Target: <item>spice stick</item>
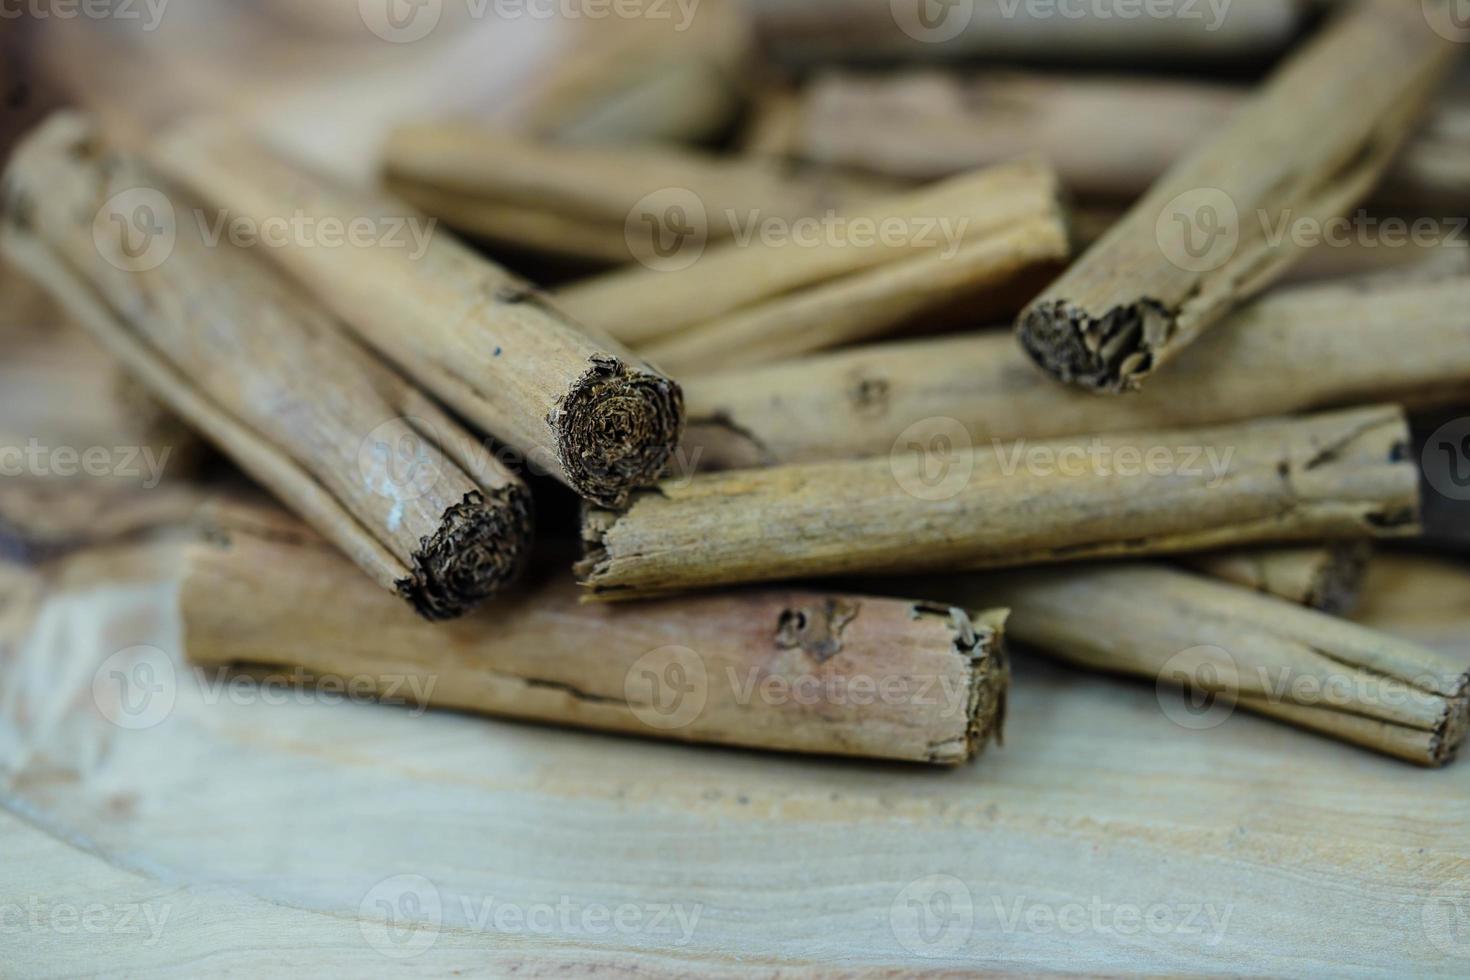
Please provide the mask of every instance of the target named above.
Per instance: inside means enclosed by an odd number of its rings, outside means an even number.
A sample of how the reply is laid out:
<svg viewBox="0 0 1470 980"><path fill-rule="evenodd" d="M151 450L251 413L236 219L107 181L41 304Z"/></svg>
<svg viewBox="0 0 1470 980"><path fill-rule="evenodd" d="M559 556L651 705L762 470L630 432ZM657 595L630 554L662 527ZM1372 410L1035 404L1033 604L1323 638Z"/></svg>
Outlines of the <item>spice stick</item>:
<svg viewBox="0 0 1470 980"><path fill-rule="evenodd" d="M198 508L202 497L195 485L186 482L168 483L149 489L88 479L59 481L40 478L8 477L0 483L0 554L14 553L26 561L43 560L62 553L185 524Z"/></svg>
<svg viewBox="0 0 1470 980"><path fill-rule="evenodd" d="M824 226L808 230L791 227L791 234L764 235L758 214L717 215L707 209L710 221L742 222L733 239L703 250L691 263L678 268L653 265L616 270L557 291L557 300L568 312L608 331L627 344L644 345L677 332L698 329L724 317L756 311L766 302L786 302L805 290L927 253L954 254L957 248L989 239L999 242L1019 225L1045 222L1056 242L1065 242L1055 176L1042 163L1027 161L967 174L928 187L859 204L846 211L827 215ZM1018 263L1007 256L1002 265L1013 269ZM1047 259L1064 257L1053 250ZM896 288L908 289L906 278Z"/></svg>
<svg viewBox="0 0 1470 980"><path fill-rule="evenodd" d="M107 153L90 122L71 114L55 117L16 154L7 173L5 245L9 255L41 281L152 392L341 548L380 585L396 592L427 619L456 617L515 578L523 564L530 533L529 495L517 478L490 459L471 478L460 455L476 442L426 397L344 335L324 312L249 252L224 244L211 248L198 224L188 219L189 203L132 160ZM155 223L144 247L104 219L108 213Z"/></svg>
<svg viewBox="0 0 1470 980"><path fill-rule="evenodd" d="M601 261L630 262L653 254L648 241L652 229L638 220L639 207L664 196L674 203L691 193L716 220L730 212L789 220L830 209L879 192L883 184L819 173L802 174L770 160L712 157L673 147L563 146L517 136L470 123L436 122L403 126L391 132L383 154L388 185L394 192L450 224L500 244L541 249ZM731 234L729 220L705 221L710 237ZM570 232L570 241L560 241L552 232Z"/></svg>
<svg viewBox="0 0 1470 980"><path fill-rule="evenodd" d="M1349 613L1358 600L1371 549L1365 541L1340 541L1302 547L1241 549L1184 556L1181 560L1187 566L1207 575L1312 608L1337 615Z"/></svg>
<svg viewBox="0 0 1470 980"><path fill-rule="evenodd" d="M1120 399L1101 399L1053 382L1035 370L1007 333L997 332L868 346L770 365L687 378L684 385L689 422L682 455L703 470L874 456L889 453L900 439L925 444L938 435L984 446L995 440L1215 424L1377 400L1393 400L1422 406L1463 401L1470 388L1470 276L1462 274L1438 278L1364 277L1275 291L1232 313L1142 390Z"/></svg>
<svg viewBox="0 0 1470 980"><path fill-rule="evenodd" d="M879 336L926 313L955 309L976 317L988 300L1002 298L1006 284L1017 283L1024 273L1061 261L1068 252L1066 229L1056 217L1029 220L960 247L953 255L935 250L766 301L678 332L640 348L643 355L680 378L722 369L760 365Z"/></svg>
<svg viewBox="0 0 1470 980"><path fill-rule="evenodd" d="M903 60L1045 60L1059 63L1134 64L1138 62L1204 64L1259 59L1277 50L1291 39L1306 5L1298 0L1271 0L1218 6L1209 16L1119 16L1121 9L1080 3L1063 13L1057 5L1012 4L1002 0L980 0L931 8L913 0L806 0L800 4L779 0L754 0L748 5L763 47L779 60L799 65Z"/></svg>
<svg viewBox="0 0 1470 980"><path fill-rule="evenodd" d="M1470 656L1453 656L1270 596L1161 565L1143 563L1078 566L988 576L952 577L923 584L925 589L963 604L971 597L1010 605L1010 638L1090 669L1136 675L1214 695L1220 722L1234 705L1424 766L1440 766L1453 759L1470 725L1467 688L1470 683ZM1195 718L1193 725L1219 724L1211 718Z"/></svg>
<svg viewBox="0 0 1470 980"><path fill-rule="evenodd" d="M810 576L1011 566L1096 557L1190 551L1267 542L1413 534L1416 528L1417 468L1406 452L1408 431L1401 409L1382 406L1213 428L1104 435L963 450L948 445L894 453L882 459L734 471L663 482L653 491L636 495L624 511L589 510L582 529L587 552L578 572L595 597L615 599L722 584Z"/></svg>
<svg viewBox="0 0 1470 980"><path fill-rule="evenodd" d="M263 249L371 345L472 422L545 468L584 498L614 506L633 488L649 483L664 468L683 428L680 388L605 338L584 331L536 290L443 233L429 229L417 256L392 235L422 218L390 199L350 192L300 170L234 130L204 121L172 131L152 154L162 169L228 217L249 219L257 228L300 217L313 227L372 225L378 236L366 243L350 237L338 247L315 247L308 241Z"/></svg>
<svg viewBox="0 0 1470 980"><path fill-rule="evenodd" d="M1173 166L1121 220L1024 311L1016 324L1021 343L1043 369L1059 379L1099 393L1126 391L1178 354L1233 307L1272 280L1305 251L1306 241L1292 230L1304 222L1313 227L1341 214L1369 193L1461 48L1432 31L1420 8L1392 0L1360 0L1289 60L1222 129Z"/></svg>
<svg viewBox="0 0 1470 980"><path fill-rule="evenodd" d="M1222 128L1247 97L1245 90L1229 84L1142 76L1104 77L1001 71L959 74L928 70L878 76L831 71L773 110L782 113L762 132L764 152L832 166L849 167L897 178L932 180L1029 153L1039 154L1057 168L1061 181L1072 193L1093 198L1133 200L1192 147ZM1442 100L1431 107L1372 197L1376 203L1454 207L1470 200L1470 104Z"/></svg>
<svg viewBox="0 0 1470 980"><path fill-rule="evenodd" d="M264 533L240 526L224 531L225 544L205 543L192 550L181 594L187 656L199 664L254 663L300 668L320 677L377 677L403 691L403 677L421 678L430 705L544 722L694 742L945 764L965 762L1001 733L1008 676L1002 644L1003 611L967 614L941 605L810 591L741 591L618 607L580 603L576 586L565 574L527 584L476 616L438 627L425 626L362 584L338 556L276 525Z"/></svg>

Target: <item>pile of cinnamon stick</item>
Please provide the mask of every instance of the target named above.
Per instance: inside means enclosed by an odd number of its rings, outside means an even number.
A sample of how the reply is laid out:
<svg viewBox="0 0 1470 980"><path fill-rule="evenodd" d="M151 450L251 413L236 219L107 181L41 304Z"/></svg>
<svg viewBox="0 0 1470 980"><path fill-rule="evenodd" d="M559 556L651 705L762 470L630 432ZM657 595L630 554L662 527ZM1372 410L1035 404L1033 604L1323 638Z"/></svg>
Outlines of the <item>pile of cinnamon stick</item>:
<svg viewBox="0 0 1470 980"><path fill-rule="evenodd" d="M58 112L26 136L5 167L0 246L154 398L275 501L184 475L145 490L71 483L60 493L5 476L0 533L52 555L102 539L185 525L184 652L195 664L297 667L315 676L426 677L429 704L623 733L770 749L955 765L1002 737L1011 649L1159 684L1161 735L1237 707L1425 766L1450 761L1470 727L1470 646L1349 621L1376 539L1423 546L1422 495L1461 522L1470 490L1470 315L1470 242L1454 214L1468 201L1461 111L1445 93L1464 47L1418 4L1360 0L1323 15L1284 1L1215 35L1216 57L1270 62L1257 83L1079 76L1110 57L1138 60L1137 40L1010 20L983 3L970 33L919 46L904 17L754 4L733 43L666 41L583 64L584 79L544 79L541 124L518 131L453 120L413 120L387 136L378 187L356 186L319 172L226 118L185 118L140 146L124 146L84 111ZM1366 269L1335 261L1315 229L1364 226L1365 208L1396 208L1444 240ZM631 64L658 61L704 96L648 100L644 116L598 102L630 85ZM1077 65L1066 73L1000 74L972 62L1034 52ZM568 262L594 272L543 289L522 273ZM1410 426L1438 411L1428 442ZM732 104L750 124L731 138ZM877 50L889 67L856 71Z"/></svg>

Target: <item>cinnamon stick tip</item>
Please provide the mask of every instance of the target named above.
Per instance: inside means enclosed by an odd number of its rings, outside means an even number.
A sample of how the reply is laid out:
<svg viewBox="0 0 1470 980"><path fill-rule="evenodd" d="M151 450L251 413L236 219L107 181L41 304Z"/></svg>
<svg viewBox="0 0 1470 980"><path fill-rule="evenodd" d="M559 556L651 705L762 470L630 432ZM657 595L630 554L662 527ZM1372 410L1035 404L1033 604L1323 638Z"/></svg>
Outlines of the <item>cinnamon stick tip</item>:
<svg viewBox="0 0 1470 980"><path fill-rule="evenodd" d="M420 538L420 547L412 556L412 574L394 583L399 593L425 620L440 621L458 617L515 581L523 570L529 553L532 534L532 511L530 493L519 485L508 485L485 492L468 492L460 503L448 507L435 534Z"/></svg>
<svg viewBox="0 0 1470 980"><path fill-rule="evenodd" d="M959 608L937 603L920 602L913 605L912 616L938 616L946 621L952 633L953 652L965 661L967 672L966 726L962 736L935 743L929 747L928 761L940 764L959 765L979 755L992 739L999 745L1003 745L1003 730L1006 712L1010 673L1004 638L1004 625L1009 611L1001 609L986 611L972 616Z"/></svg>
<svg viewBox="0 0 1470 980"><path fill-rule="evenodd" d="M1016 324L1017 336L1025 352L1047 373L1056 379L1099 394L1115 394L1136 389L1143 378L1155 368L1162 341L1174 332L1174 317L1157 301L1144 297L1132 303L1112 308L1100 317L1068 299L1041 300L1024 309Z"/></svg>
<svg viewBox="0 0 1470 980"><path fill-rule="evenodd" d="M548 420L557 437L557 456L572 489L602 507L622 507L634 489L651 484L666 470L684 430L683 392L677 382L651 371L628 367L623 361L608 354L591 357L587 371L573 384Z"/></svg>
<svg viewBox="0 0 1470 980"><path fill-rule="evenodd" d="M1454 760L1470 728L1470 672L1460 677L1454 693L1448 697L1446 711L1431 739L1428 766L1441 767Z"/></svg>
<svg viewBox="0 0 1470 980"><path fill-rule="evenodd" d="M1365 541L1344 541L1330 543L1326 549L1326 560L1313 576L1306 603L1309 607L1340 616L1348 614L1355 607L1360 596L1363 579L1372 551L1371 545Z"/></svg>

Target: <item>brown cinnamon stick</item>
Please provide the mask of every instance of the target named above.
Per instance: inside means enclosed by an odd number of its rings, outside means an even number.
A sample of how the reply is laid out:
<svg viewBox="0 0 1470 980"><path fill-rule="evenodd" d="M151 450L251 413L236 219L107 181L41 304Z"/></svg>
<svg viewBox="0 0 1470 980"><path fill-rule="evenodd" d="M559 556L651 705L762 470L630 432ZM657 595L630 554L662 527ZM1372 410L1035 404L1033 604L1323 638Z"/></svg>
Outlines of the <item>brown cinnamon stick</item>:
<svg viewBox="0 0 1470 980"><path fill-rule="evenodd" d="M1067 245L1055 178L1045 164L1024 161L964 175L927 187L866 202L826 215L813 228L760 224L760 213L732 216L744 223L732 239L709 247L676 267L650 265L616 270L558 290L557 299L570 313L607 330L624 342L649 348L656 359L672 353L667 342L701 343L701 354L719 364L764 340L781 347L759 355L766 360L841 340L869 337L923 311L953 303L965 288L983 293L1022 270L1062 259ZM814 324L823 327L819 341L802 341ZM686 354L679 365L687 370L695 358Z"/></svg>
<svg viewBox="0 0 1470 980"><path fill-rule="evenodd" d="M672 146L566 146L535 140L470 123L434 122L400 126L390 134L383 154L387 186L399 196L457 228L496 244L609 263L628 263L651 255L655 228L640 220L640 206L654 206L664 196L692 194L707 215L700 229L709 242L734 232L724 214L761 215L788 221L878 193L883 184L818 172L800 173L794 167L767 160L707 155Z"/></svg>
<svg viewBox="0 0 1470 980"><path fill-rule="evenodd" d="M996 440L1213 424L1378 400L1397 400L1417 407L1462 401L1470 387L1470 277L1462 274L1438 278L1362 277L1275 291L1229 315L1142 390L1126 398L1102 399L1054 383L1035 370L1010 336L1002 332L876 345L689 378L684 383L689 422L683 457L702 470L873 456L891 452L899 439L924 444L940 435L983 447Z"/></svg>
<svg viewBox="0 0 1470 980"><path fill-rule="evenodd" d="M430 629L364 585L340 558L278 522L263 527L225 518L222 543L204 543L192 550L181 593L186 655L197 664L256 663L304 669L316 677L371 678L383 689L427 691L428 704L521 719L685 741L944 764L964 763L1000 734L1008 679L1002 644L1003 611L968 615L950 607L811 591L744 591L618 607L580 603L574 582L562 575L530 583L473 617Z"/></svg>
<svg viewBox="0 0 1470 980"><path fill-rule="evenodd" d="M1357 604L1371 549L1365 541L1342 541L1313 546L1230 550L1185 556L1181 560L1187 566L1212 577L1335 615L1347 614Z"/></svg>
<svg viewBox="0 0 1470 980"><path fill-rule="evenodd" d="M925 581L923 587L954 602L1002 600L1012 608L1008 631L1016 641L1090 669L1141 676L1161 684L1186 684L1199 712L1174 716L1190 727L1213 727L1236 706L1428 767L1451 762L1470 727L1470 655L1452 656L1270 596L1161 565L1141 563L1082 566Z"/></svg>
<svg viewBox="0 0 1470 980"><path fill-rule="evenodd" d="M1290 59L1224 127L1173 166L1110 232L1036 299L1017 320L1018 338L1037 364L1054 377L1095 392L1114 393L1131 389L1174 357L1235 306L1274 279L1305 250L1303 239L1282 225L1319 224L1341 214L1372 190L1461 48L1432 30L1421 8L1391 0L1358 0Z"/></svg>
<svg viewBox="0 0 1470 980"><path fill-rule="evenodd" d="M191 215L191 203L133 160L107 152L89 121L70 114L54 117L16 153L6 174L4 245L9 256L38 279L149 389L337 545L383 587L395 591L427 619L452 618L507 585L523 567L530 531L529 495L519 480L487 455L469 474L475 440L416 389L340 332L327 314L245 249L209 244ZM132 233L137 219L150 227L142 247Z"/></svg>
<svg viewBox="0 0 1470 980"><path fill-rule="evenodd" d="M1408 429L1401 409L1384 406L1210 428L1101 435L964 450L943 441L902 447L885 459L741 470L664 482L620 511L590 510L583 524L587 555L577 569L594 596L611 600L721 584L810 576L995 567L1109 556L1180 552L1267 542L1405 535L1417 529L1418 471L1406 452Z"/></svg>
<svg viewBox="0 0 1470 980"><path fill-rule="evenodd" d="M825 74L779 109L783 113L763 132L763 153L913 180L933 180L1028 153L1040 154L1056 167L1063 184L1074 194L1096 199L1133 200L1192 147L1222 128L1247 95L1240 87L1224 83L1141 76L1085 76L1004 71L964 74L925 70L876 76L838 71ZM1470 105L1459 99L1435 103L1372 195L1373 202L1453 208L1470 201Z"/></svg>
<svg viewBox="0 0 1470 980"><path fill-rule="evenodd" d="M366 242L350 239L336 248L295 241L262 250L300 281L363 339L459 412L588 499L612 506L662 472L683 429L682 401L678 386L606 339L584 331L532 287L437 230L431 230L419 255L382 237ZM258 227L299 215L315 226L369 222L384 230L421 218L388 198L353 193L295 167L225 124L200 121L172 131L151 154L161 169L227 216L247 218Z"/></svg>

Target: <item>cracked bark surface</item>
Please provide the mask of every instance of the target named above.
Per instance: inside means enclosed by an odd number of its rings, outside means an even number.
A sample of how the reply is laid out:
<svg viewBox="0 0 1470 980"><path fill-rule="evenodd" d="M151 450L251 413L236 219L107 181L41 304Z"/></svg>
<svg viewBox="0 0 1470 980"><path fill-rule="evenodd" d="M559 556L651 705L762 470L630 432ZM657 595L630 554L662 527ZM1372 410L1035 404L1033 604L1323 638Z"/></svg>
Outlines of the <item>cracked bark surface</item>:
<svg viewBox="0 0 1470 980"><path fill-rule="evenodd" d="M749 590L620 606L584 603L574 582L563 574L534 575L478 615L431 627L370 587L341 557L283 513L224 510L214 516L207 539L191 547L180 598L187 656L196 663L298 667L315 676L372 677L382 685L406 675L423 678L429 704L534 721L685 741L951 765L967 761L1000 736L1009 677L1003 645L1004 611L971 612L943 605L806 590Z"/></svg>
<svg viewBox="0 0 1470 980"><path fill-rule="evenodd" d="M1400 407L1380 406L1203 429L1121 433L961 450L906 452L899 446L889 458L732 471L667 481L634 497L626 510L589 509L583 522L584 557L576 569L594 597L613 600L737 583L799 577L987 568L1123 555L1163 554L1262 543L1414 534L1417 527L1418 470L1406 452L1408 428Z"/></svg>
<svg viewBox="0 0 1470 980"><path fill-rule="evenodd" d="M1300 236L1276 226L1308 222L1318 228L1362 200L1378 181L1456 58L1458 46L1427 28L1421 10L1392 0L1366 0L1349 9L1281 67L1215 136L1203 142L1160 178L1124 218L1025 309L1015 325L1021 345L1047 374L1092 392L1110 394L1132 390L1234 307L1273 280L1306 250Z"/></svg>
<svg viewBox="0 0 1470 980"><path fill-rule="evenodd" d="M959 604L979 595L1011 606L1010 635L1019 643L1090 669L1135 675L1153 682L1190 686L1197 697L1212 698L1218 725L1236 706L1335 738L1425 766L1441 766L1454 758L1470 724L1470 674L1463 659L1268 595L1166 566L1142 563L1097 565L1029 571L1005 575L955 576L924 583L931 593Z"/></svg>

